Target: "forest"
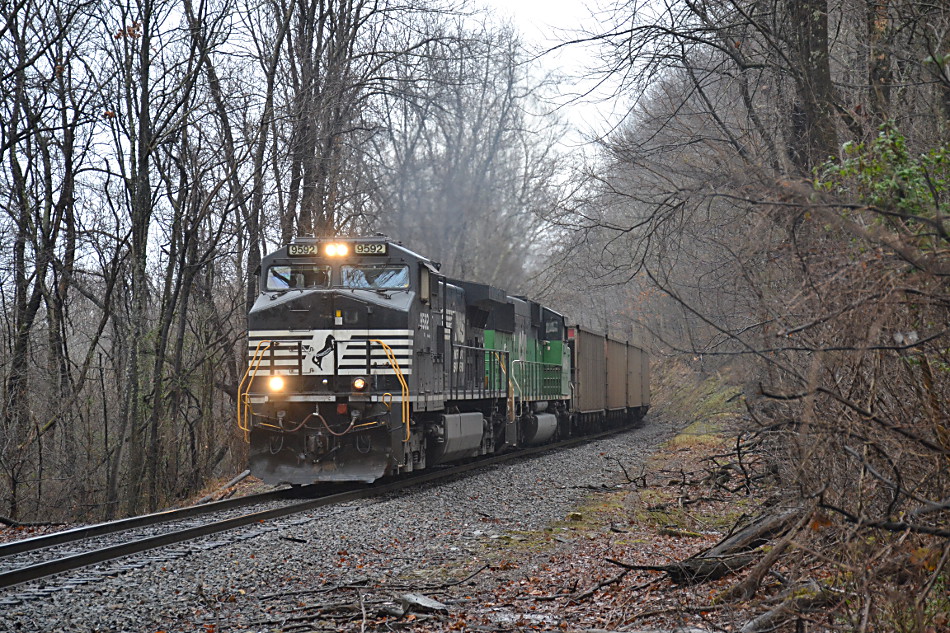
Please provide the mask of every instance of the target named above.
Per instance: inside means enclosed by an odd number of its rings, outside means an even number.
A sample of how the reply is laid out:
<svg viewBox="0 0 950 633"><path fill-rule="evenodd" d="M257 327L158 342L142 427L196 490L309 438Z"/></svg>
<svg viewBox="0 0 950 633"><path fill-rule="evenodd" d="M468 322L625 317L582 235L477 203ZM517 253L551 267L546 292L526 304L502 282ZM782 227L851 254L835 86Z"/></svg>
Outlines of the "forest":
<svg viewBox="0 0 950 633"><path fill-rule="evenodd" d="M0 0L0 318L0 514L12 520L98 520L163 508L242 468L245 449L234 423L236 389L245 367L245 314L257 291L254 276L263 253L299 235L386 234L443 263L446 273L515 290L558 307L572 318L652 346L656 372L670 359L684 359L698 372L727 371L743 388L750 437L770 450L772 471L786 494L840 522L835 551L843 558L936 547L931 570L947 568L950 549L950 6L935 0L618 0L590 5L599 27L565 34L563 46L594 50L598 61L585 77L613 86L611 98L626 114L612 129L575 152L560 142L569 126L550 99L574 79L545 69L514 27L469 4L445 0Z"/></svg>

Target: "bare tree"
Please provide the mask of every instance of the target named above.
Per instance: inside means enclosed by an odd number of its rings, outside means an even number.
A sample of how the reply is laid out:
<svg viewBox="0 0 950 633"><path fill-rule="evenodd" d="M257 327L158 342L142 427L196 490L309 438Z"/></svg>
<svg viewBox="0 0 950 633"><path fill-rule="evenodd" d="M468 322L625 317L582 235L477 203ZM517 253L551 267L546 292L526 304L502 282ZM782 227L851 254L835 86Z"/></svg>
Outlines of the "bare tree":
<svg viewBox="0 0 950 633"><path fill-rule="evenodd" d="M0 458L6 478L8 512L15 517L19 510L21 485L26 484L37 500L44 495L44 440L58 425L62 426L60 450L71 451L70 412L39 406L30 379L51 381L50 402L70 401L71 394L82 386L73 377L66 340L69 280L75 265L77 253L76 180L91 142L84 127L95 93L78 48L90 25L82 2L42 3L25 2L3 7L4 24L0 49L7 70L0 87L4 109L0 150L6 169L0 190L11 247L4 257L5 275L13 282L3 285L6 323L3 394L0 412L4 440ZM35 366L33 348L37 334L46 325L45 370Z"/></svg>
<svg viewBox="0 0 950 633"><path fill-rule="evenodd" d="M431 44L400 66L398 93L383 100L378 108L387 116L386 138L380 138L378 153L386 176L381 187L386 212L377 225L390 235L410 241L444 263L450 274L513 288L520 285L543 238L542 213L557 205L560 159L555 151L558 122L533 118L532 113L539 111L545 80L536 78L515 33L486 26L474 31L457 26L442 40Z"/></svg>

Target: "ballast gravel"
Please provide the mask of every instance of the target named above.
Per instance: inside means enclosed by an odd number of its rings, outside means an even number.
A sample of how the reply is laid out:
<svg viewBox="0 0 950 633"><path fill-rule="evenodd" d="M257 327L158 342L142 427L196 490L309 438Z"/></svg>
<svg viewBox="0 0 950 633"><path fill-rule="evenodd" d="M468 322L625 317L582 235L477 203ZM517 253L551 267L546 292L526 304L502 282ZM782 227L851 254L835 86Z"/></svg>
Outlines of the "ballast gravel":
<svg viewBox="0 0 950 633"><path fill-rule="evenodd" d="M0 632L119 632L200 631L204 633L327 630L326 624L307 626L314 610L327 610L320 597L347 590L363 611L375 614L381 609L400 609L378 594L382 586L388 596L458 583L471 575L474 582L492 582L477 575L485 565L486 544L561 521L592 491L626 482L625 473L635 475L654 447L674 434L673 424L651 415L642 428L590 443L481 470L446 483L433 484L290 517L195 541L192 545L155 550L99 567L89 567L73 574L0 590Z"/></svg>

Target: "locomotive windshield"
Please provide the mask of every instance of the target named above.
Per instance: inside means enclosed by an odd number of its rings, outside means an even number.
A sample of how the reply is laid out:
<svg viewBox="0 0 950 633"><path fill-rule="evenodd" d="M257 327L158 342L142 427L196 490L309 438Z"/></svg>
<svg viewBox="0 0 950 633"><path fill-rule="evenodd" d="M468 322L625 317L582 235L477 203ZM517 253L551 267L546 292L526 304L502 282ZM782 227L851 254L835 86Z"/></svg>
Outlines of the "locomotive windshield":
<svg viewBox="0 0 950 633"><path fill-rule="evenodd" d="M330 267L323 265L304 264L289 264L273 265L268 268L266 283L266 289L273 290L328 288L330 281Z"/></svg>
<svg viewBox="0 0 950 633"><path fill-rule="evenodd" d="M410 277L408 267L403 265L368 265L364 266L344 265L341 269L343 287L348 288L373 289L401 289L408 288Z"/></svg>

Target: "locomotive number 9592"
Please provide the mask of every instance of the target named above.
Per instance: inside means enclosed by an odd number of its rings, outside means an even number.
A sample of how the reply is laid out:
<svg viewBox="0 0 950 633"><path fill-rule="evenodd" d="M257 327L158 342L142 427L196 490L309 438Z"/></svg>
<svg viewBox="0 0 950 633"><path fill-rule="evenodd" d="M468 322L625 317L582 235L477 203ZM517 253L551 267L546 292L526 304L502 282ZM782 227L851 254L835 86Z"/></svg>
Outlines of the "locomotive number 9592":
<svg viewBox="0 0 950 633"><path fill-rule="evenodd" d="M387 243L356 243L354 246L354 252L358 255L387 255Z"/></svg>

